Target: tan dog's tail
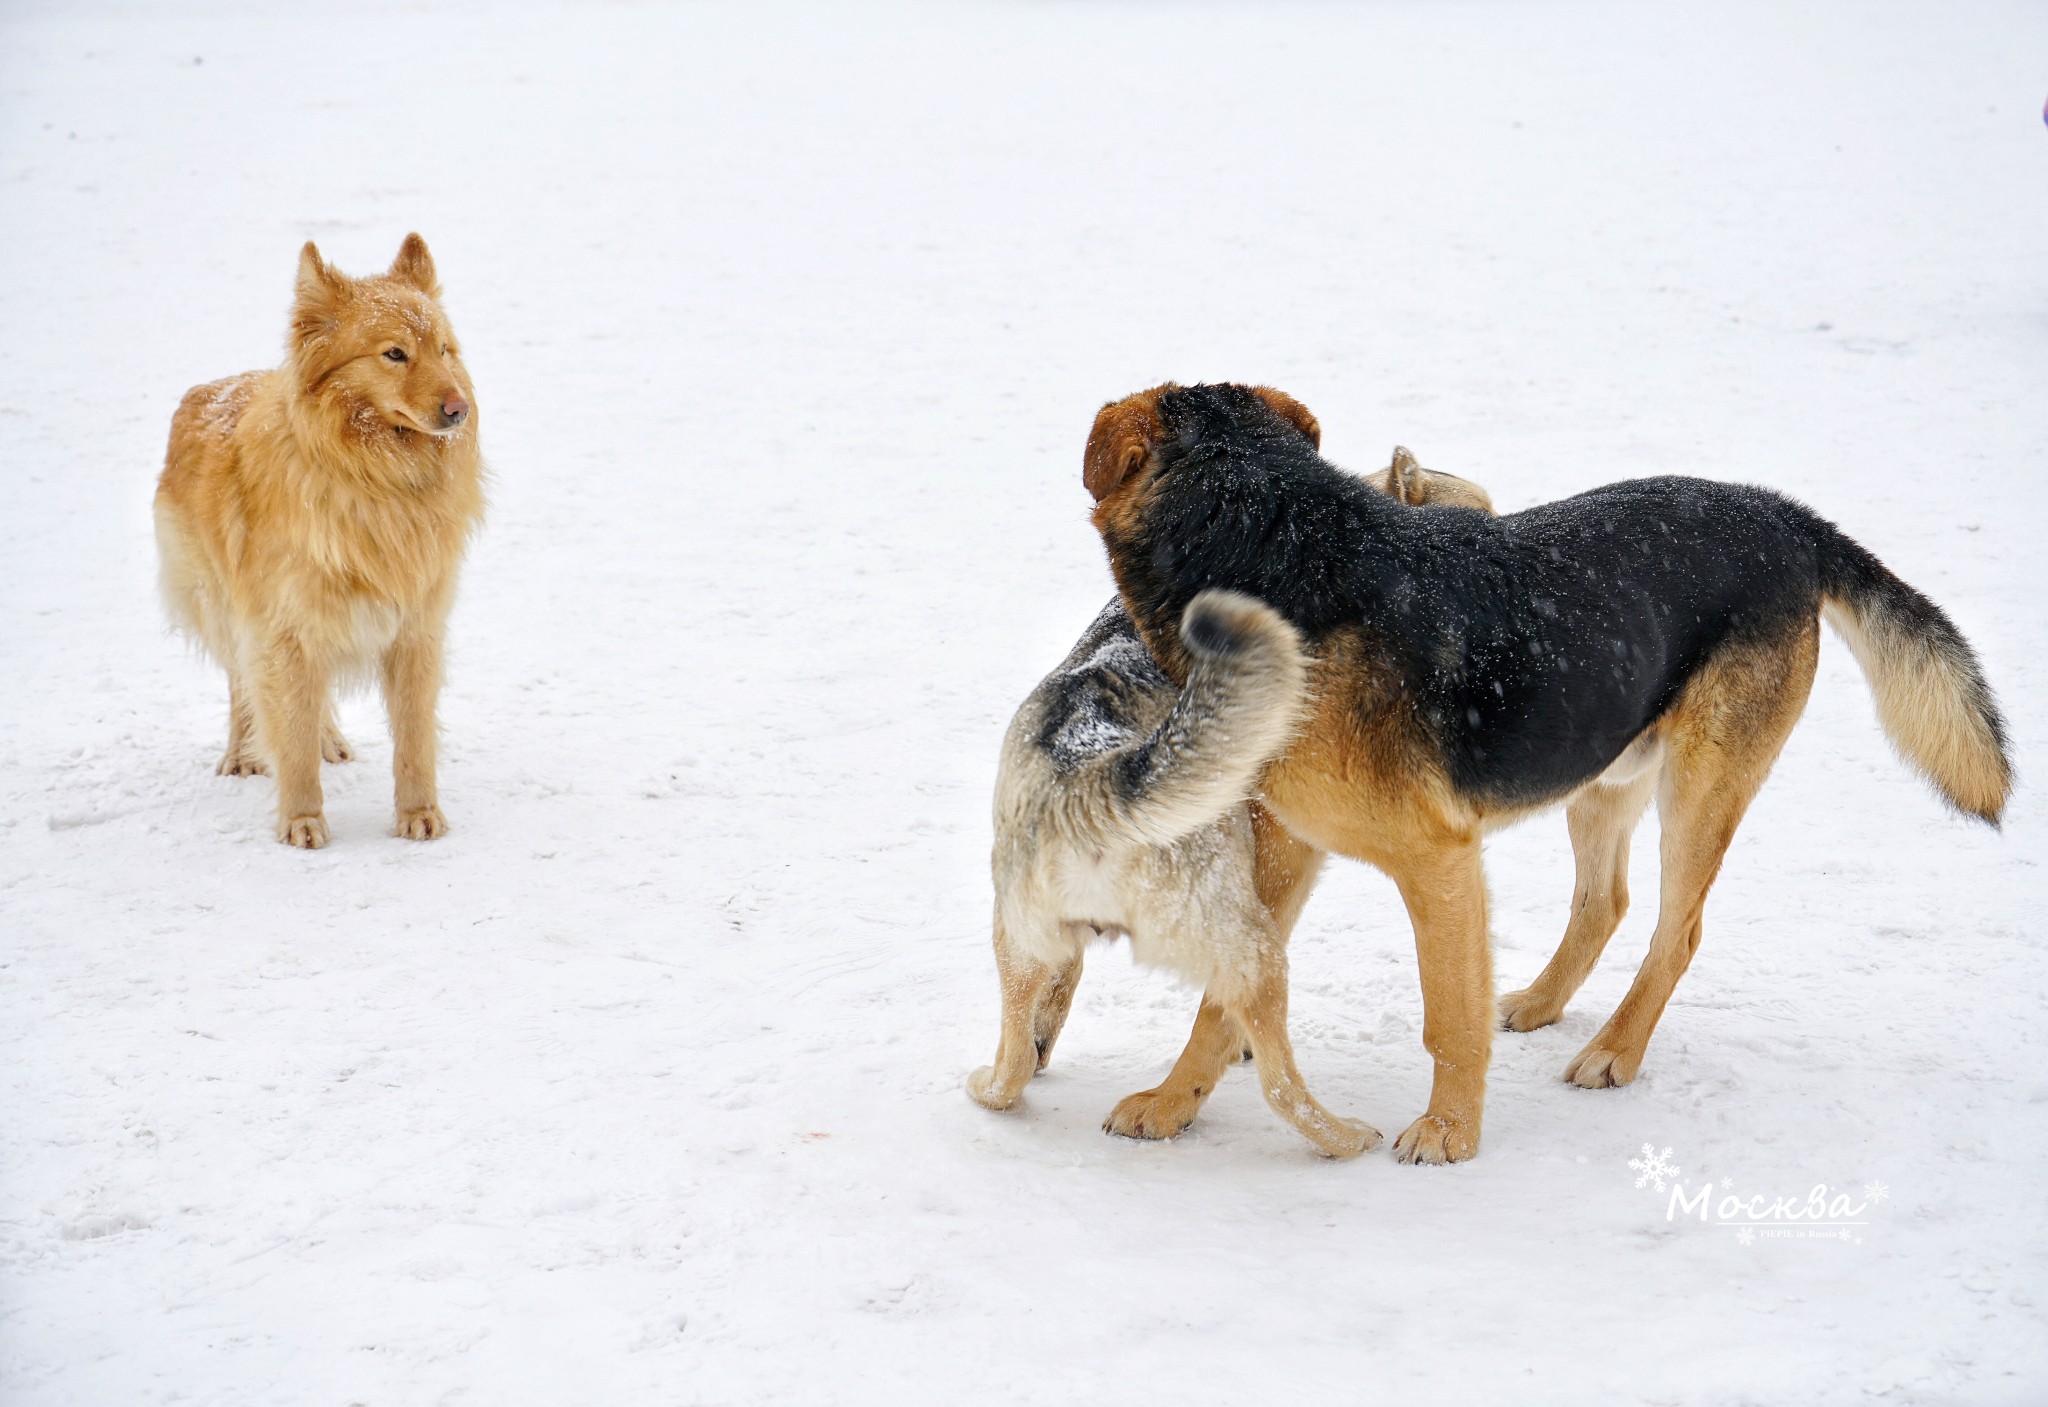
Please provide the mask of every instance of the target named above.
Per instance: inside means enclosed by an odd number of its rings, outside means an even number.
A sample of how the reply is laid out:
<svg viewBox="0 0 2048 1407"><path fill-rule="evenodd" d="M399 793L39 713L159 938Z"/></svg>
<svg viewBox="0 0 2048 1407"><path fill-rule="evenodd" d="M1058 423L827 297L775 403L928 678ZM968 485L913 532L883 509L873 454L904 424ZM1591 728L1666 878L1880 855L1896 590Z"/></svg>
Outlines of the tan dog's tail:
<svg viewBox="0 0 2048 1407"><path fill-rule="evenodd" d="M1136 844L1166 845L1194 832L1251 795L1261 769L1286 746L1304 710L1308 671L1298 632L1283 617L1259 600L1229 591L1207 590L1196 596L1185 610L1179 631L1191 663L1187 684L1165 718L1148 737L1093 761L1063 791L1075 831Z"/></svg>
<svg viewBox="0 0 2048 1407"><path fill-rule="evenodd" d="M1822 614L1853 651L1874 694L1879 719L1894 748L1958 810L1997 827L2012 786L2012 771L2003 719L1971 646L1937 605L1895 575L1871 553L1826 523L1819 542L1823 592Z"/></svg>

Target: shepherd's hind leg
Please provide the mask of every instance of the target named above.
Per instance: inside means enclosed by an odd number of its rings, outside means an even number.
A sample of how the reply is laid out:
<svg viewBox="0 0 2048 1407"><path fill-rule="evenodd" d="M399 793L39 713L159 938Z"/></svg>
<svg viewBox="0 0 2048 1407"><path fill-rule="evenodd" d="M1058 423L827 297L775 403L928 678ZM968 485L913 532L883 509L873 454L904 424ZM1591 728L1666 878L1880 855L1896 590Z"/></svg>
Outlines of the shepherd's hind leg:
<svg viewBox="0 0 2048 1407"><path fill-rule="evenodd" d="M1566 809L1577 874L1570 919L1558 949L1528 988L1502 995L1497 1002L1502 1028L1523 1033L1555 1022L1596 964L1629 907L1628 874L1631 836L1655 789L1659 769L1653 765L1619 785L1591 784Z"/></svg>
<svg viewBox="0 0 2048 1407"><path fill-rule="evenodd" d="M1658 793L1662 837L1659 917L1649 951L1624 999L1594 1039L1568 1064L1565 1079L1589 1089L1622 1085L1634 1080L1661 1014L1701 942L1704 901L1746 808L1761 786L1805 704L1817 660L1817 622L1808 622L1804 629L1776 642L1745 645L1724 652L1693 678L1668 716L1663 730L1668 753Z"/></svg>
<svg viewBox="0 0 2048 1407"><path fill-rule="evenodd" d="M1061 1021L1072 998L1072 986L1078 982L1079 961L1058 969L1016 949L999 917L992 932L1002 998L1002 1013L998 1050L993 1065L978 1068L967 1078L966 1089L973 1099L992 1110L1010 1109L1041 1065L1039 1041L1041 1015L1046 997L1064 980L1067 992L1057 1005ZM1056 1038L1060 1022L1054 1021L1050 1034Z"/></svg>

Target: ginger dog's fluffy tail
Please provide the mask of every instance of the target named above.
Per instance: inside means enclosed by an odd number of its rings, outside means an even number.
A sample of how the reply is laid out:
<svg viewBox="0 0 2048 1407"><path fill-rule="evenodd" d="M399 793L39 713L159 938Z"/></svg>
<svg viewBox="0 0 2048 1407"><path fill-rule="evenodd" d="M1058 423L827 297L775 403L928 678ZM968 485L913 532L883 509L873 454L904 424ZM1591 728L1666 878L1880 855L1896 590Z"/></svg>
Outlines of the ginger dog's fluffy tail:
<svg viewBox="0 0 2048 1407"><path fill-rule="evenodd" d="M1823 594L1822 615L1854 652L1872 690L1881 725L1898 752L1958 810L1998 827L2013 782L2004 722L1974 651L1942 610L1832 525L1819 520L1825 529L1819 540Z"/></svg>
<svg viewBox="0 0 2048 1407"><path fill-rule="evenodd" d="M1129 843L1165 846L1191 833L1250 796L1262 767L1283 750L1305 710L1307 666L1298 631L1276 612L1251 596L1207 589L1190 601L1179 628L1191 663L1187 684L1167 715L1148 737L1093 761L1067 788L1070 821Z"/></svg>

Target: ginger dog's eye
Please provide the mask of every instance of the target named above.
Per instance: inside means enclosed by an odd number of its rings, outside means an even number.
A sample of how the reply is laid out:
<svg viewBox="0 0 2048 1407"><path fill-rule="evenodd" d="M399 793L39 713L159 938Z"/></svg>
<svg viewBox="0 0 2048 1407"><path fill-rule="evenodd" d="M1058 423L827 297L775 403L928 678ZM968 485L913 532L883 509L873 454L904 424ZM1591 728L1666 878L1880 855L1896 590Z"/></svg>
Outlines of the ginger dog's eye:
<svg viewBox="0 0 2048 1407"><path fill-rule="evenodd" d="M386 350L383 354L385 358L395 363L404 363L407 359L406 353L400 348L394 347Z"/></svg>

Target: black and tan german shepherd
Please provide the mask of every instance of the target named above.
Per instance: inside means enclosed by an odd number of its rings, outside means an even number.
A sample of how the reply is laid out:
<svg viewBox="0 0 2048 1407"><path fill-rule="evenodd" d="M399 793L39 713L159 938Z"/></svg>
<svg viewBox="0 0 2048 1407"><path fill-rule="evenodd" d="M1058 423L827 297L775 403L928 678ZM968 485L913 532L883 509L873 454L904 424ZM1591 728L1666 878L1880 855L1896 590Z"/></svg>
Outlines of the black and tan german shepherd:
<svg viewBox="0 0 2048 1407"><path fill-rule="evenodd" d="M1262 802L1285 828L1262 828L1259 867L1284 905L1289 884L1308 886L1327 850L1373 863L1396 880L1415 929L1434 1082L1429 1107L1395 1142L1403 1162L1468 1159L1478 1147L1493 1024L1525 1031L1557 1020L1623 915L1629 836L1653 795L1662 818L1662 904L1650 951L1622 1003L1565 1075L1591 1088L1633 1080L1658 1019L1701 939L1701 907L1735 829L1803 708L1815 671L1821 617L1846 639L1872 686L1883 727L1899 750L1957 810L1996 825L2011 787L2003 722L1971 648L1941 610L1818 514L1770 490L1676 477L1624 482L1501 518L1455 507L1405 509L1320 458L1316 419L1293 398L1267 387L1165 384L1104 407L1085 448L1084 478L1122 600L1159 664L1178 682L1189 667L1176 627L1195 593L1220 587L1264 600L1299 629L1310 657L1311 716L1262 780ZM1573 911L1559 950L1529 988L1493 1001L1480 840L1486 832L1564 801L1578 865Z"/></svg>

